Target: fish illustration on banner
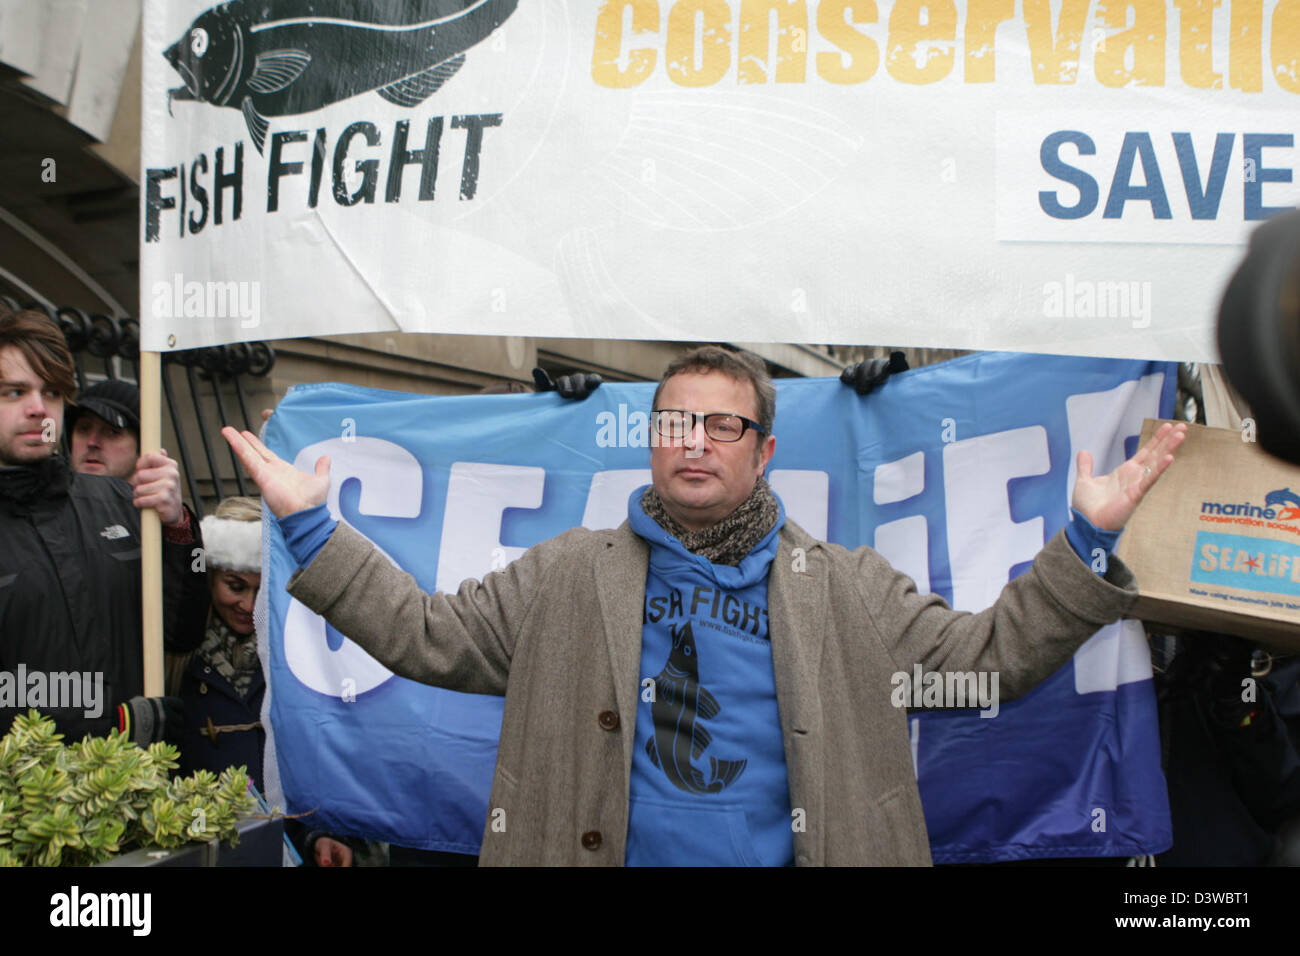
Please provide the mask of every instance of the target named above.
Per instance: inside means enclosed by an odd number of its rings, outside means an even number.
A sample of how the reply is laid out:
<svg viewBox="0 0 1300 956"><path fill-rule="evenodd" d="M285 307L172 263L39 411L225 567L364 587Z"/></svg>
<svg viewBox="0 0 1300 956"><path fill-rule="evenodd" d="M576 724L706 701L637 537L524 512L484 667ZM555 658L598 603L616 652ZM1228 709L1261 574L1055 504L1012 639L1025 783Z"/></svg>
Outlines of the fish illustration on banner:
<svg viewBox="0 0 1300 956"><path fill-rule="evenodd" d="M485 39L515 11L519 0L280 0L232 0L205 11L163 55L184 81L184 85L168 91L168 101L192 100L240 110L259 153L263 152L270 116L298 115L371 91L399 106L416 107L432 95L464 65L466 51Z"/></svg>
<svg viewBox="0 0 1300 956"><path fill-rule="evenodd" d="M960 611L986 608L1068 519L1076 453L1091 450L1102 473L1133 453L1145 417L1169 417L1174 405L1175 366L1159 362L980 353L898 375L864 400L836 379L778 379L770 483L791 519L817 537L848 548L871 545L924 591L938 594ZM266 427L265 441L275 452L307 469L322 454L332 457L331 512L379 545L427 591L454 592L462 579L483 577L532 546L577 525L610 529L625 521L630 492L650 481L647 423L654 383L607 383L581 403L548 394L430 397L328 383L292 388ZM934 861L975 862L1052 857L1135 856L1167 850L1172 838L1149 653L1141 625L1129 620L1101 629L1054 675L989 718L975 708L914 713L908 721ZM259 633L270 688L263 720L272 728L266 777L289 813L315 809L316 826L414 847L476 853L487 821L503 699L427 687L396 676L289 596L283 587L296 568L269 520ZM678 626L653 686L654 734L635 757L651 756L690 789L742 785L754 767L720 746L720 722L736 716L701 684L696 635ZM341 408L356 422L356 435L338 436ZM649 598L648 613L663 612L663 599ZM755 624L751 637L766 641L766 627Z"/></svg>

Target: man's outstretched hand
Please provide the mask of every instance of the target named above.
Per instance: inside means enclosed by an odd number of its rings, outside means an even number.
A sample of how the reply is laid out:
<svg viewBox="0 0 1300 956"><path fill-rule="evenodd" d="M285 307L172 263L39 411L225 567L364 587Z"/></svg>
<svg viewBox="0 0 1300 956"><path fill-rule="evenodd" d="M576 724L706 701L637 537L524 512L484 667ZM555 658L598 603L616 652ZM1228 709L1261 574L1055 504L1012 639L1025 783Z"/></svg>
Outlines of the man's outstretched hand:
<svg viewBox="0 0 1300 956"><path fill-rule="evenodd" d="M1116 531L1122 529L1144 496L1174 459L1174 452L1186 437L1186 425L1165 423L1160 426L1148 443L1112 472L1101 476L1092 476L1093 458L1089 451L1080 451L1077 461L1077 475L1071 504L1099 529Z"/></svg>
<svg viewBox="0 0 1300 956"><path fill-rule="evenodd" d="M266 504L275 516L281 517L317 506L327 500L330 483L330 459L325 455L316 461L314 475L300 471L274 454L250 431L239 432L227 425L221 432L259 489Z"/></svg>

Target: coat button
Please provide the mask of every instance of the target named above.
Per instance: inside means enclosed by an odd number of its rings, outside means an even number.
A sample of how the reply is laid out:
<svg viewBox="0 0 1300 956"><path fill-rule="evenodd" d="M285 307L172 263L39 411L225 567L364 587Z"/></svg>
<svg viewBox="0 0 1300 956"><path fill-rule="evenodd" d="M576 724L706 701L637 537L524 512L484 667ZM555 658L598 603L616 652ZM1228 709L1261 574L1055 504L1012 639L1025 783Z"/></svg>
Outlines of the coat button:
<svg viewBox="0 0 1300 956"><path fill-rule="evenodd" d="M599 849L602 843L602 834L598 831L593 830L584 833L580 839L584 848L590 851L595 851Z"/></svg>
<svg viewBox="0 0 1300 956"><path fill-rule="evenodd" d="M610 731L616 730L619 726L620 721L617 713L611 710L607 710L600 713L598 717L598 724L603 730Z"/></svg>
<svg viewBox="0 0 1300 956"><path fill-rule="evenodd" d="M200 683L199 690L200 694L208 694L208 685L205 683Z"/></svg>

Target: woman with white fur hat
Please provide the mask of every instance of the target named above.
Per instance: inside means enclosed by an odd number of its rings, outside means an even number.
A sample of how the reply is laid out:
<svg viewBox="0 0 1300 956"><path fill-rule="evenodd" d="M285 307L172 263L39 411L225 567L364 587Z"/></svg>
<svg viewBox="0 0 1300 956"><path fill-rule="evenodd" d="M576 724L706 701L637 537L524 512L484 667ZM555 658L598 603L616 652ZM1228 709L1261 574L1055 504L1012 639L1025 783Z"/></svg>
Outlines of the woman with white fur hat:
<svg viewBox="0 0 1300 956"><path fill-rule="evenodd" d="M211 605L203 638L184 671L180 693L185 705L186 724L180 767L187 774L202 768L219 774L226 767L244 765L258 789L263 790L262 767L265 733L259 718L265 685L257 649L253 610L261 580L261 505L255 498L237 497L224 499L214 513L201 521Z"/></svg>
<svg viewBox="0 0 1300 956"><path fill-rule="evenodd" d="M253 611L261 581L262 511L257 498L233 497L222 501L201 523L211 602L204 638L184 669L180 692L185 708L185 733L180 761L184 775L203 768L218 774L229 766L245 766L258 791L263 791L263 760L266 738L260 715L266 686L258 654ZM329 835L294 821L286 821L286 831L304 858L318 866L353 866L355 852L369 853L366 841Z"/></svg>

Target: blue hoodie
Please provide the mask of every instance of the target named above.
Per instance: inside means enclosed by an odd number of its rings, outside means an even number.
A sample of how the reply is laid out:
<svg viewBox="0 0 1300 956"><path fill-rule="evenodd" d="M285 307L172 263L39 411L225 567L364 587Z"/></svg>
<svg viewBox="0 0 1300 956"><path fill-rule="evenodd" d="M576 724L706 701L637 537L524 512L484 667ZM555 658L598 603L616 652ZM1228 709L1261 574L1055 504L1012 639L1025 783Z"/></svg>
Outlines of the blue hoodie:
<svg viewBox="0 0 1300 956"><path fill-rule="evenodd" d="M642 487L629 500L629 526L651 546L643 622L640 688L630 786L630 813L626 857L627 865L788 865L793 859L793 824L768 629L767 583L785 513L780 501L777 524L736 567L715 564L688 551L641 508Z"/></svg>

